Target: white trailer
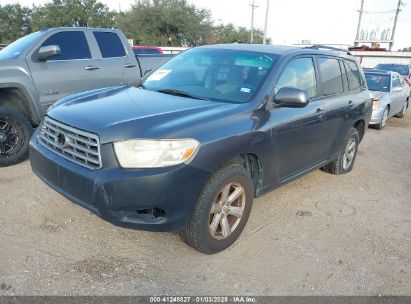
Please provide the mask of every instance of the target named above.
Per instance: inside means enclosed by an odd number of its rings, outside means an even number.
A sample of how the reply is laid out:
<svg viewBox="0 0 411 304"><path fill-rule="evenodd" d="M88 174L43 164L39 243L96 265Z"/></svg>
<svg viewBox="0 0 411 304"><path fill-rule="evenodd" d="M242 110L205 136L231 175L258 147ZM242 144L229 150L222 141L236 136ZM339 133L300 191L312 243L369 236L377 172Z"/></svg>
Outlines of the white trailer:
<svg viewBox="0 0 411 304"><path fill-rule="evenodd" d="M377 64L384 63L389 63L406 64L411 65L411 52L400 52L378 51L351 51L350 53L358 58L363 68L374 68Z"/></svg>

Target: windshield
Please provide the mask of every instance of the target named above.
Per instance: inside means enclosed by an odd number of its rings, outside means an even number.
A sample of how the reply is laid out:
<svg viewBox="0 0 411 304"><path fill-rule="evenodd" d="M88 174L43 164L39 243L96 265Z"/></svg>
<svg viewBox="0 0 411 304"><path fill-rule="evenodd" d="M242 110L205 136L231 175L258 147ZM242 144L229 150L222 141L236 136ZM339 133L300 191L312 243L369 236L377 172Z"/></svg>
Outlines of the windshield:
<svg viewBox="0 0 411 304"><path fill-rule="evenodd" d="M37 32L30 34L19 39L10 44L6 47L0 51L0 60L3 60L14 59L27 50L29 46L36 41L43 33L44 32Z"/></svg>
<svg viewBox="0 0 411 304"><path fill-rule="evenodd" d="M198 48L189 50L173 58L151 74L143 83L145 89L183 96L216 101L239 103L243 103L247 102L254 96L265 79L272 66L273 66L280 56L259 52L204 48Z"/></svg>
<svg viewBox="0 0 411 304"><path fill-rule="evenodd" d="M376 66L376 70L377 69L396 72L402 75L403 76L408 76L409 74L409 67L406 65L402 65L384 64L379 64Z"/></svg>
<svg viewBox="0 0 411 304"><path fill-rule="evenodd" d="M390 76L388 75L379 74L371 73L365 73L366 82L369 89L369 90L374 91L388 92L390 87Z"/></svg>

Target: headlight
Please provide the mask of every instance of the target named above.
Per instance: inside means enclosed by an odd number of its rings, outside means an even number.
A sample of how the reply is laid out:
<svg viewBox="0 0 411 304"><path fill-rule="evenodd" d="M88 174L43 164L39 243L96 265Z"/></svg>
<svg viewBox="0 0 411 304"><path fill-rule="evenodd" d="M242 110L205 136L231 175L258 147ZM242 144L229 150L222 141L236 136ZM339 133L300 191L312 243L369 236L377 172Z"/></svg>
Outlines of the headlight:
<svg viewBox="0 0 411 304"><path fill-rule="evenodd" d="M197 150L199 142L193 139L169 139L159 140L137 139L113 143L116 156L120 164L124 168L152 168L176 165L190 160Z"/></svg>
<svg viewBox="0 0 411 304"><path fill-rule="evenodd" d="M381 102L378 100L374 99L372 100L373 102L373 108L380 108L381 106Z"/></svg>

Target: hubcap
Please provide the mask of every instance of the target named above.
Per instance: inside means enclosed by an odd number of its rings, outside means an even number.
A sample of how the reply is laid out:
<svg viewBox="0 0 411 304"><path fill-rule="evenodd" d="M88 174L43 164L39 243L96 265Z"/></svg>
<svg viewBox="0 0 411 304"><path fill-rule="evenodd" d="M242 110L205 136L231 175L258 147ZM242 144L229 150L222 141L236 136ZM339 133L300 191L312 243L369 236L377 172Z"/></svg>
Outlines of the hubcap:
<svg viewBox="0 0 411 304"><path fill-rule="evenodd" d="M386 109L383 114L382 120L381 123L382 126L385 126L387 122L388 118L388 109Z"/></svg>
<svg viewBox="0 0 411 304"><path fill-rule="evenodd" d="M16 130L9 122L2 120L0 120L0 156L4 156L9 155L12 150L17 146L18 140L18 134Z"/></svg>
<svg viewBox="0 0 411 304"><path fill-rule="evenodd" d="M352 163L354 159L356 148L356 142L354 138L351 138L348 143L346 147L345 152L343 158L343 169L345 170L349 168Z"/></svg>
<svg viewBox="0 0 411 304"><path fill-rule="evenodd" d="M244 211L246 198L244 189L240 183L229 183L221 189L212 205L209 216L209 230L212 237L219 240L227 238L237 227L241 220Z"/></svg>

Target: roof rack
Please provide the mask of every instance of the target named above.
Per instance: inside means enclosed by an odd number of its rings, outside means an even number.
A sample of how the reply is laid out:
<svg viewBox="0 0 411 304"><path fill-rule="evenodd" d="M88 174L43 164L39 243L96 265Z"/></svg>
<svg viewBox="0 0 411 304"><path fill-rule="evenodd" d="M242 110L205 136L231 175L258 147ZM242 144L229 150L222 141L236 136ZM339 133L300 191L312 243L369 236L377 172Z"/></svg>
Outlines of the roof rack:
<svg viewBox="0 0 411 304"><path fill-rule="evenodd" d="M313 44L315 45L305 47L303 48L312 49L321 50L319 49L331 50L341 52L343 52L349 55L353 55L350 52L350 51L344 49L332 47L330 46L317 44Z"/></svg>

